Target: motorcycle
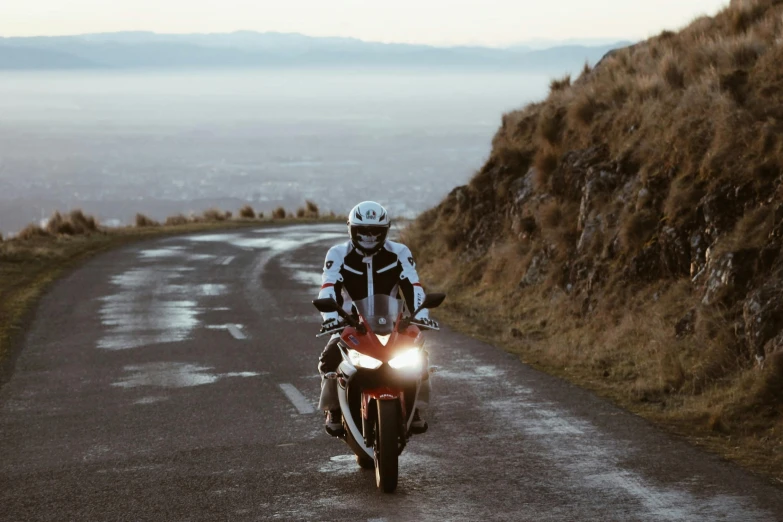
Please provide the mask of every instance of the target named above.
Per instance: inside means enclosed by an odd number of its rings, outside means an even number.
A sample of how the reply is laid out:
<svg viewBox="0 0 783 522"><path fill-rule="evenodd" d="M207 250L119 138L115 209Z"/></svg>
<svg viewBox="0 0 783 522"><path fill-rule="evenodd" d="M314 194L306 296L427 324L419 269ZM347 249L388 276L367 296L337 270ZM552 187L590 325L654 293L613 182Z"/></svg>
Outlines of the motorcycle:
<svg viewBox="0 0 783 522"><path fill-rule="evenodd" d="M337 312L343 321L339 327L319 335L331 335L341 331L339 346L343 359L336 372L326 374L325 378L338 380L337 392L342 413L344 432L343 439L355 454L359 465L366 469L375 469L376 486L389 494L396 489L398 481L398 458L412 435L411 425L424 378L428 378L427 355L424 349L422 330L438 328L416 323L413 318L422 310L438 307L447 296L433 293L426 296L420 307L408 316L404 315L403 301L387 295L376 295L354 302L355 316L348 313L332 298L319 299L312 302L321 313Z"/></svg>

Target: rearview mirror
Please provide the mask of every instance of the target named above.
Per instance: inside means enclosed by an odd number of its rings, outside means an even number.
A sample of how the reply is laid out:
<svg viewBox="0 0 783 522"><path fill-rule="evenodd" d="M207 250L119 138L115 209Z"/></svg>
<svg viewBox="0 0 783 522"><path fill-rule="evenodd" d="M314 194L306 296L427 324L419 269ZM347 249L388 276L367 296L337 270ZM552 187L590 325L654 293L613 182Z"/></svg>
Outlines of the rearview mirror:
<svg viewBox="0 0 783 522"><path fill-rule="evenodd" d="M326 313L339 312L340 308L336 301L330 297L328 298L322 298L314 300L313 304L320 313Z"/></svg>
<svg viewBox="0 0 783 522"><path fill-rule="evenodd" d="M446 298L446 294L442 293L430 293L432 294L427 294L421 308L431 309L440 306Z"/></svg>
<svg viewBox="0 0 783 522"><path fill-rule="evenodd" d="M412 315L414 318L422 309L428 309L435 308L441 305L446 298L446 294L440 293L433 293L431 294L427 294L422 305L417 308Z"/></svg>

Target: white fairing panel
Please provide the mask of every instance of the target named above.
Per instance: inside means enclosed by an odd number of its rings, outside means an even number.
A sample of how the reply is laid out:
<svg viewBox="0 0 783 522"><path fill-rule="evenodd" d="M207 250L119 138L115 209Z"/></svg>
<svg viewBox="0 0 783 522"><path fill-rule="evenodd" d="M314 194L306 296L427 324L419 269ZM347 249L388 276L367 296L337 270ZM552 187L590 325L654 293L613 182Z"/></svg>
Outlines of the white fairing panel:
<svg viewBox="0 0 783 522"><path fill-rule="evenodd" d="M374 458L374 450L365 446L364 437L362 431L356 424L355 420L350 413L350 408L346 389L338 385L338 395L345 422L353 438L358 446L366 453L369 458ZM340 371L349 378L356 372L356 368L344 361L340 365Z"/></svg>

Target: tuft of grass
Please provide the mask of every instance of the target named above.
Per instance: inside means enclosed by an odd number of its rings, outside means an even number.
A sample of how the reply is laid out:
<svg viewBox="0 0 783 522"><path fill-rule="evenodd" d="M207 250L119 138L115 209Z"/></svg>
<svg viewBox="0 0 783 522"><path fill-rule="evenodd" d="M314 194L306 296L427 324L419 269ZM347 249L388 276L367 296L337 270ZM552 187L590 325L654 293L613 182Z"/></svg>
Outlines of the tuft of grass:
<svg viewBox="0 0 783 522"><path fill-rule="evenodd" d="M541 111L537 130L540 143L555 146L561 141L562 134L565 129L565 120L566 110L561 107L557 107Z"/></svg>
<svg viewBox="0 0 783 522"><path fill-rule="evenodd" d="M307 199L305 205L306 206L298 208L296 213L296 217L300 219L304 218L309 219L318 219L320 214L319 207L313 202Z"/></svg>
<svg viewBox="0 0 783 522"><path fill-rule="evenodd" d="M182 214L167 217L166 222L165 220L165 225L169 227L186 225L190 222L189 218Z"/></svg>
<svg viewBox="0 0 783 522"><path fill-rule="evenodd" d="M256 213L254 209L249 205L245 205L240 209L239 213L239 217L243 218L244 219L255 219L256 217Z"/></svg>
<svg viewBox="0 0 783 522"><path fill-rule="evenodd" d="M319 208L317 204L310 200L306 200L305 207L306 211L306 215L311 218L318 218L320 214Z"/></svg>
<svg viewBox="0 0 783 522"><path fill-rule="evenodd" d="M588 92L580 92L575 98L568 111L568 117L572 127L577 128L581 126L590 126L599 109L594 93Z"/></svg>
<svg viewBox="0 0 783 522"><path fill-rule="evenodd" d="M540 149L536 155L534 163L535 171L534 184L537 189L541 191L548 190L550 178L557 168L559 162L559 158L555 150L551 149Z"/></svg>
<svg viewBox="0 0 783 522"><path fill-rule="evenodd" d="M215 208L205 210L202 214L202 218L207 222L221 222L226 220L230 218L230 216L227 216L225 212Z"/></svg>
<svg viewBox="0 0 783 522"><path fill-rule="evenodd" d="M685 88L685 74L680 64L677 56L673 53L669 53L661 60L660 71L660 75L671 89L679 90Z"/></svg>
<svg viewBox="0 0 783 522"><path fill-rule="evenodd" d="M80 209L75 209L70 212L68 218L74 229L76 234L89 234L98 230L98 220L93 216L84 214L84 212Z"/></svg>
<svg viewBox="0 0 783 522"><path fill-rule="evenodd" d="M156 227L160 226L160 223L158 221L154 220L143 214L137 213L135 217L135 225L137 228Z"/></svg>
<svg viewBox="0 0 783 522"><path fill-rule="evenodd" d="M566 90L571 87L571 76L569 75L564 76L564 77L556 79L551 79L549 88L550 90L550 95Z"/></svg>
<svg viewBox="0 0 783 522"><path fill-rule="evenodd" d="M657 226L657 220L655 215L651 212L647 210L641 210L631 214L628 218L623 221L623 225L620 231L620 239L623 246L626 251L633 252L639 249L655 234Z"/></svg>
<svg viewBox="0 0 783 522"><path fill-rule="evenodd" d="M543 204L539 210L540 216L540 221L543 227L553 229L559 227L563 221L564 217L561 203L555 199L551 199Z"/></svg>
<svg viewBox="0 0 783 522"><path fill-rule="evenodd" d="M51 235L48 232L38 225L30 224L19 232L16 236L17 239L26 240L31 240L37 238L47 237Z"/></svg>

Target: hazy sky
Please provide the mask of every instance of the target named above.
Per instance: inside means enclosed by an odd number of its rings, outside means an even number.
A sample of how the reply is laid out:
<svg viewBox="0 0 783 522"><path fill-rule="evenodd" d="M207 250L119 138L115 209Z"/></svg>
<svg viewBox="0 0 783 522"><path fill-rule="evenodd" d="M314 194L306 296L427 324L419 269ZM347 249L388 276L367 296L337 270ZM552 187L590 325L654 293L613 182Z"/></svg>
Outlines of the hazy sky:
<svg viewBox="0 0 783 522"><path fill-rule="evenodd" d="M531 39L604 38L644 38L662 30L680 28L698 15L716 13L728 0L422 0L0 0L0 36L11 36L73 34L130 30L182 33L187 32L229 32L237 30L296 32L317 36L351 36L367 40L438 44L470 44L503 45Z"/></svg>

